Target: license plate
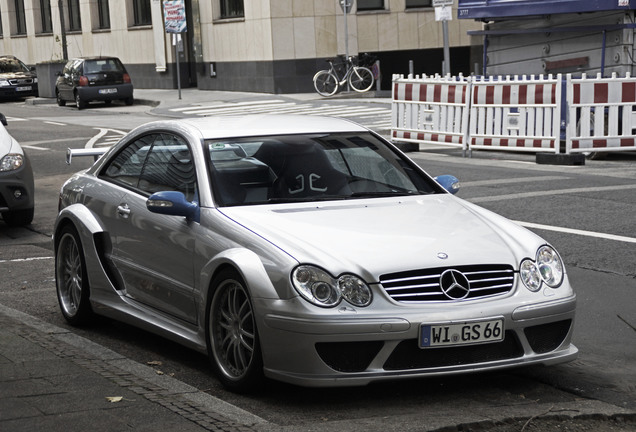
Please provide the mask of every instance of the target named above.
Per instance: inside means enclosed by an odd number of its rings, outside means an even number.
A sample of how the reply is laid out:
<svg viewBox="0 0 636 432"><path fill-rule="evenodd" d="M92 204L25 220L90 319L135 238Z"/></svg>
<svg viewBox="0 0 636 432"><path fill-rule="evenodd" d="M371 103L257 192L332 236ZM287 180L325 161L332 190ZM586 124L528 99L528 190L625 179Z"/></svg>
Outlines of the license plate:
<svg viewBox="0 0 636 432"><path fill-rule="evenodd" d="M459 323L455 323L432 325L421 324L419 343L421 348L449 346L466 345L500 341L504 340L504 332L503 319L495 319L486 321L474 321Z"/></svg>
<svg viewBox="0 0 636 432"><path fill-rule="evenodd" d="M17 86L16 91L28 91L32 90L32 87L30 86L20 86L22 87L18 87Z"/></svg>
<svg viewBox="0 0 636 432"><path fill-rule="evenodd" d="M99 94L112 94L117 93L117 89L115 88L112 88L108 89L101 89L99 90Z"/></svg>

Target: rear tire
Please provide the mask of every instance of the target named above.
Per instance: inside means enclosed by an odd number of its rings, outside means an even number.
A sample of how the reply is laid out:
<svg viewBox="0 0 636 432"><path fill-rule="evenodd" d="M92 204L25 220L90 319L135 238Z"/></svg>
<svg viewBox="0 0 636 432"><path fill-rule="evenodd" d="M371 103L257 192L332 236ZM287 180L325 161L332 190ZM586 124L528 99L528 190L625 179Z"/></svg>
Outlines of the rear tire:
<svg viewBox="0 0 636 432"><path fill-rule="evenodd" d="M78 92L76 92L75 95L75 103L78 110L84 109L87 105L87 103L81 99L81 98Z"/></svg>
<svg viewBox="0 0 636 432"><path fill-rule="evenodd" d="M360 92L365 92L371 89L374 83L374 79L373 74L370 70L364 67L354 66L351 74L349 77L349 84L355 91Z"/></svg>
<svg viewBox="0 0 636 432"><path fill-rule="evenodd" d="M90 289L83 250L79 234L73 225L67 225L60 231L55 256L55 271L57 296L61 311L65 319L72 325L77 326L89 323L94 317L89 299L90 295Z"/></svg>
<svg viewBox="0 0 636 432"><path fill-rule="evenodd" d="M338 80L330 71L323 70L315 74L313 81L316 92L322 96L326 97L333 96L337 91L339 86L338 84Z"/></svg>
<svg viewBox="0 0 636 432"><path fill-rule="evenodd" d="M209 357L213 368L222 384L227 388L236 392L243 392L255 389L263 380L263 363L253 306L245 282L235 269L227 269L220 272L214 279L212 283L213 294L209 296L206 317L206 333Z"/></svg>
<svg viewBox="0 0 636 432"><path fill-rule="evenodd" d="M134 101L133 97L131 97L124 99L124 101L125 105L129 106L133 105Z"/></svg>

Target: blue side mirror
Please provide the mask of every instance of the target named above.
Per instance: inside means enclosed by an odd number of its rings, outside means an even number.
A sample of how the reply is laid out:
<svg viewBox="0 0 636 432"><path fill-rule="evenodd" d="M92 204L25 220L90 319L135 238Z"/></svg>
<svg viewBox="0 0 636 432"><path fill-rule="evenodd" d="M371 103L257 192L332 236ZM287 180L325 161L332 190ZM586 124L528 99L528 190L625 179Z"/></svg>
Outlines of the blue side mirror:
<svg viewBox="0 0 636 432"><path fill-rule="evenodd" d="M200 210L199 205L195 202L191 202L187 201L183 193L176 191L162 191L151 195L146 202L147 209L151 212L160 214L186 217L189 220L200 222Z"/></svg>
<svg viewBox="0 0 636 432"><path fill-rule="evenodd" d="M451 194L455 194L459 191L460 187L460 183L458 179L451 175L441 175L436 177L435 176L435 180L445 189Z"/></svg>

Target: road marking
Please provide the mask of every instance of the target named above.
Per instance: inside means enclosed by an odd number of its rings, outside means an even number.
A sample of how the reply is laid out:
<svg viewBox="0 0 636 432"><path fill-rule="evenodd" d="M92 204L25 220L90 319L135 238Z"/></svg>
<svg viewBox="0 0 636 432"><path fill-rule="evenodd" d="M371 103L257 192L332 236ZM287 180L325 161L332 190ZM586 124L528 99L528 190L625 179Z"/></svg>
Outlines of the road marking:
<svg viewBox="0 0 636 432"><path fill-rule="evenodd" d="M518 221L514 221L514 222L527 228L531 228L552 231L561 232L565 233L598 238L617 241L631 243L636 243L636 238L629 237L603 233L560 227L538 224L527 222Z"/></svg>
<svg viewBox="0 0 636 432"><path fill-rule="evenodd" d="M27 149L34 150L47 151L51 150L50 148L46 148L34 146L28 145L21 145L22 148Z"/></svg>
<svg viewBox="0 0 636 432"><path fill-rule="evenodd" d="M559 176L544 176L540 177L535 176L531 177L523 177L503 180L499 179L489 180L475 181L465 182L461 182L461 187L469 187L484 186L505 184L522 183L526 183L538 181L548 181L565 180L569 180L571 177Z"/></svg>
<svg viewBox="0 0 636 432"><path fill-rule="evenodd" d="M599 192L636 189L636 185L617 185L615 186L609 186L567 189L553 190L530 192L514 194L510 194L495 196L479 197L467 199L467 201L474 203L479 203L499 201L535 197L555 195L562 195L578 193Z"/></svg>
<svg viewBox="0 0 636 432"><path fill-rule="evenodd" d="M27 262L39 260L43 260L54 259L53 255L48 257L40 257L22 258L18 259L0 260L0 263L25 262Z"/></svg>
<svg viewBox="0 0 636 432"><path fill-rule="evenodd" d="M66 124L64 123L55 122L51 121L44 121L44 123L52 125L62 126L66 126Z"/></svg>
<svg viewBox="0 0 636 432"><path fill-rule="evenodd" d="M87 141L85 147L87 149L92 149L95 145L101 138L109 133L113 132L119 136L107 135L106 143L102 143L99 147L109 146L113 144L123 137L126 133L122 131L114 129L104 128L92 128L99 131L98 133Z"/></svg>
<svg viewBox="0 0 636 432"><path fill-rule="evenodd" d="M29 120L24 118L10 117L6 117L7 121L14 121L12 122L19 121L27 121Z"/></svg>

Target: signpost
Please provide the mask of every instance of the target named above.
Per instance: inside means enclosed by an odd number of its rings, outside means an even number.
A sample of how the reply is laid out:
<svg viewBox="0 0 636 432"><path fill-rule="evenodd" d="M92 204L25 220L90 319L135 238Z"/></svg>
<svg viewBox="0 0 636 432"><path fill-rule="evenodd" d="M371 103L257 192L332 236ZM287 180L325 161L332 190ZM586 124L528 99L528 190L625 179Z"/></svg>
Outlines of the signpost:
<svg viewBox="0 0 636 432"><path fill-rule="evenodd" d="M172 40L175 47L176 68L177 72L178 98L181 99L180 66L179 53L183 51L183 44L181 34L187 32L185 4L184 0L164 0L163 4L164 8L164 23L166 32L172 34Z"/></svg>
<svg viewBox="0 0 636 432"><path fill-rule="evenodd" d="M432 4L435 8L435 13L436 21L441 21L443 29L444 56L444 60L442 74L445 76L449 74L451 69L450 66L449 41L448 30L448 21L452 19L452 10L453 0L433 0Z"/></svg>

